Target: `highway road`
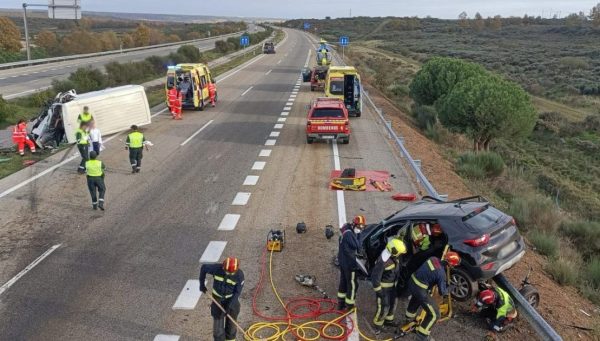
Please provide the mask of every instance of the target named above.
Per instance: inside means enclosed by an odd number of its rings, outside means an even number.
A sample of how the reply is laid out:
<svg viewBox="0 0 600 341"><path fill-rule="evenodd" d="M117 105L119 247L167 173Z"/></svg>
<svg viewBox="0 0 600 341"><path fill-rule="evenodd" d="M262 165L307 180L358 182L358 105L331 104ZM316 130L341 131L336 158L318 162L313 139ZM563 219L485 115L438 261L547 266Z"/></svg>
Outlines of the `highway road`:
<svg viewBox="0 0 600 341"><path fill-rule="evenodd" d="M299 295L315 296L315 292L299 286L292 277L297 273L313 274L330 296L335 297L338 273L330 261L337 251L337 237L326 241L323 231L326 224L338 226L356 214L364 214L369 222L377 221L406 205L390 199L390 192L348 193L332 191L326 188L331 170L352 167L371 170L385 170L394 175L390 180L396 192L415 191L414 186L397 152L390 143L373 113L368 110L350 123L353 133L349 146L323 143L306 145L304 132L306 107L317 95L299 80L301 66L312 64L313 46L304 34L287 29L288 36L275 55L261 55L243 67L219 78L219 105L202 112L185 112L183 121L174 121L160 108L156 108L153 123L144 130L155 146L145 155L141 174L131 175L121 135L113 137L100 157L107 165L107 212L92 211L84 179L76 173L77 161L43 172L73 154L75 150L59 155L0 181L0 284L8 283L0 288L0 340L211 340L211 322L208 298L200 296L197 278L200 263L218 261L229 255L239 256L246 277L240 321L245 327L259 320L251 311L253 290L257 285L265 239L269 229L286 229L287 245L274 259L274 281L284 301ZM434 331L433 337L471 339L483 336L481 327L461 317ZM372 290L367 283L361 283L359 294L359 325L364 332L370 334L369 322L374 311ZM257 308L272 315L283 312L267 287L266 293L258 298ZM296 235L293 228L300 220L308 223L308 234ZM41 174L36 180L16 189L22 181Z"/></svg>
<svg viewBox="0 0 600 341"><path fill-rule="evenodd" d="M126 62L139 61L151 56L164 56L176 51L181 45L173 45L175 46L161 47L152 49L128 52L124 53L74 60L16 68L12 69L0 70L0 94L6 99L11 99L30 94L38 90L48 88L54 79L62 80L67 78L70 73L81 67L88 67L101 68L106 64L113 62ZM202 51L213 49L215 42L233 36L239 35L239 33L216 37L191 44L197 47ZM259 26L250 25L249 30L254 33L254 28Z"/></svg>

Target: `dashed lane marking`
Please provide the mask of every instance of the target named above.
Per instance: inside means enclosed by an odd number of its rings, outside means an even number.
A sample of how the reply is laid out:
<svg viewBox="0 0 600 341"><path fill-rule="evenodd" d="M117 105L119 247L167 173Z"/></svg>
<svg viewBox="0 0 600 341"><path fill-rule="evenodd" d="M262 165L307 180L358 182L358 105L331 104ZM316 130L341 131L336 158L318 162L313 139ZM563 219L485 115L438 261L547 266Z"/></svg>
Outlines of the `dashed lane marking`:
<svg viewBox="0 0 600 341"><path fill-rule="evenodd" d="M218 230L222 230L229 231L234 230L241 216L238 214L226 214L218 227ZM246 185L246 183L243 184Z"/></svg>
<svg viewBox="0 0 600 341"><path fill-rule="evenodd" d="M51 247L16 275L3 285L0 288L0 296L13 285L21 278L24 276L52 253L63 244L58 244Z"/></svg>
<svg viewBox="0 0 600 341"><path fill-rule="evenodd" d="M260 157L269 157L272 151L273 150L268 149L264 149L260 151L259 156Z"/></svg>
<svg viewBox="0 0 600 341"><path fill-rule="evenodd" d="M265 75L269 75L273 70L272 69L267 72L266 73Z"/></svg>
<svg viewBox="0 0 600 341"><path fill-rule="evenodd" d="M286 106L286 108L285 106L283 110L286 111L290 111L292 109L291 106Z"/></svg>
<svg viewBox="0 0 600 341"><path fill-rule="evenodd" d="M243 184L244 185L248 186L252 186L256 185L259 179L259 176L252 175L248 175L250 176L247 176Z"/></svg>
<svg viewBox="0 0 600 341"><path fill-rule="evenodd" d="M214 120L211 120L205 124L192 135L190 137L180 144L180 146L183 146L193 139L194 137L204 130L207 126L211 124Z"/></svg>
<svg viewBox="0 0 600 341"><path fill-rule="evenodd" d="M272 139L268 139L265 143L266 146L274 146L276 144L276 140Z"/></svg>
<svg viewBox="0 0 600 341"><path fill-rule="evenodd" d="M277 121L282 123L285 122L286 122L286 118L278 118L278 120Z"/></svg>
<svg viewBox="0 0 600 341"><path fill-rule="evenodd" d="M251 169L254 170L263 170L265 168L266 164L266 162L262 161L255 161Z"/></svg>
<svg viewBox="0 0 600 341"><path fill-rule="evenodd" d="M288 116L289 114L289 112L287 111L283 112L282 111L281 116Z"/></svg>
<svg viewBox="0 0 600 341"><path fill-rule="evenodd" d="M295 103L291 102L288 102L287 101L286 106L291 106Z"/></svg>
<svg viewBox="0 0 600 341"><path fill-rule="evenodd" d="M153 340L154 341L178 341L180 338L180 336L176 335L171 335L161 334L157 334Z"/></svg>
<svg viewBox="0 0 600 341"><path fill-rule="evenodd" d="M274 127L274 129L282 129L284 125L282 124L275 124Z"/></svg>
<svg viewBox="0 0 600 341"><path fill-rule="evenodd" d="M174 310L193 310L196 306L202 294L199 288L199 280L188 280L185 285L172 308Z"/></svg>
<svg viewBox="0 0 600 341"><path fill-rule="evenodd" d="M227 241L210 241L202 255L199 261L201 263L213 263L218 261L227 244Z"/></svg>
<svg viewBox="0 0 600 341"><path fill-rule="evenodd" d="M251 193L245 192L238 192L235 197L232 203L233 206L243 206L247 204L251 195Z"/></svg>
<svg viewBox="0 0 600 341"><path fill-rule="evenodd" d="M247 94L247 93L253 89L253 86L250 86L248 89L241 94L242 97Z"/></svg>
<svg viewBox="0 0 600 341"><path fill-rule="evenodd" d="M279 137L280 133L281 132L278 132L274 131L270 133L270 137Z"/></svg>
<svg viewBox="0 0 600 341"><path fill-rule="evenodd" d="M291 96L290 94L290 98L295 98L298 96L296 94L292 94Z"/></svg>

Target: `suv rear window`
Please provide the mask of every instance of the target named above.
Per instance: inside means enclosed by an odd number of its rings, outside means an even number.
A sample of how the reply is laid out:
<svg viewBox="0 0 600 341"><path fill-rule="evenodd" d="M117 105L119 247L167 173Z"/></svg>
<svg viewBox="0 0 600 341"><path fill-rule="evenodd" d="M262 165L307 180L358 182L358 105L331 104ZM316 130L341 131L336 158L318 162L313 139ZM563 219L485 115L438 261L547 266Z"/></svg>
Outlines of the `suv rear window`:
<svg viewBox="0 0 600 341"><path fill-rule="evenodd" d="M462 220L470 227L477 231L484 232L492 227L497 224L500 219L505 216L504 213L493 207L488 205L482 207L463 217Z"/></svg>
<svg viewBox="0 0 600 341"><path fill-rule="evenodd" d="M342 109L333 109L323 108L319 108L314 110L311 116L311 118L344 118L344 114Z"/></svg>

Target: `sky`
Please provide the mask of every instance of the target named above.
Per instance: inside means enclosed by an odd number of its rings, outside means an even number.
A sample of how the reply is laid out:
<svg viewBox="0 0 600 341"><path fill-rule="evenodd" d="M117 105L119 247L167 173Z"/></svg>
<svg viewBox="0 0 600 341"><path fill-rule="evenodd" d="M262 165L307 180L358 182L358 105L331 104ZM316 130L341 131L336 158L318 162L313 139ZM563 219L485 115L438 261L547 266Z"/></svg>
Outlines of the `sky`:
<svg viewBox="0 0 600 341"><path fill-rule="evenodd" d="M600 0L444 0L283 0L221 0L215 1L195 0L80 0L84 11L180 14L282 18L300 18L349 17L352 10L352 16L417 16L422 17L455 18L464 10L471 18L479 11L484 17L497 15L508 16L521 16L525 14L537 16L551 17L556 14L563 18L570 13L583 11L587 14ZM0 8L21 8L22 0L0 0ZM45 0L32 0L31 3L45 3Z"/></svg>

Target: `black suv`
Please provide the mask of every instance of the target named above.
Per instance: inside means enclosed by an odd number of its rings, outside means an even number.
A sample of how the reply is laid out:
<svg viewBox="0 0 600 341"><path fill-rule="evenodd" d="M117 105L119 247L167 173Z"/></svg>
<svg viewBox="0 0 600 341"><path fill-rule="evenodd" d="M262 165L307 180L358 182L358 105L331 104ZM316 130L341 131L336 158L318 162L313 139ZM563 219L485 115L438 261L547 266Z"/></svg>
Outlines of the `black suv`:
<svg viewBox="0 0 600 341"><path fill-rule="evenodd" d="M410 275L425 261L431 256L441 256L446 245L461 255L461 265L452 271L451 280L455 287L451 294L459 301L466 301L477 292L477 281L489 279L511 267L521 259L525 252L525 245L519 233L514 219L491 205L486 199L480 196L476 196L450 201L441 201L431 197L425 197L420 201L397 212L377 224L367 226L360 236L363 252L358 258L367 277L375 261L382 251L390 237L400 237L407 245L408 253L402 257L401 279L398 284L398 289L402 292ZM443 233L437 236L430 236L431 245L428 250L422 251L414 247L410 230L416 224L439 224Z"/></svg>

